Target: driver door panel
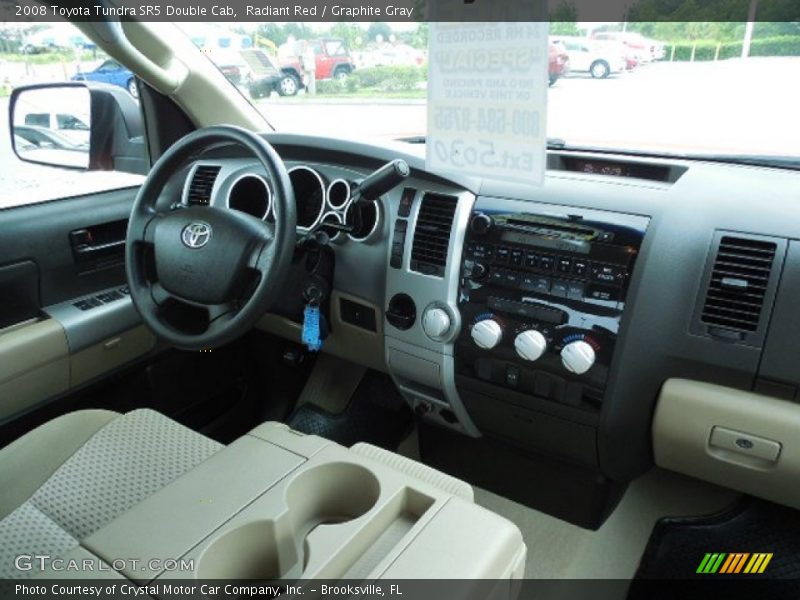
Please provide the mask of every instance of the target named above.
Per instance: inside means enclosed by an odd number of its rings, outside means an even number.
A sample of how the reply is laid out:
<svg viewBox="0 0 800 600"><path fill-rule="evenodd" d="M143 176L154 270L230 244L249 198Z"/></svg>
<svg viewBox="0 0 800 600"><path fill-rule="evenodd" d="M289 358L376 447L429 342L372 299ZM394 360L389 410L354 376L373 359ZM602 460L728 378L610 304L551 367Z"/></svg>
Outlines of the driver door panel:
<svg viewBox="0 0 800 600"><path fill-rule="evenodd" d="M126 222L137 188L130 188L18 207L0 211L0 297L4 298L0 305L0 423L9 420L52 398L62 395L150 352L155 346L155 339L142 325L129 297L125 293L124 262L117 260L86 261L86 252L76 252L75 231L103 231L102 226L111 223L116 237L120 222ZM83 309L91 298L91 308ZM101 241L113 245L114 239Z"/></svg>

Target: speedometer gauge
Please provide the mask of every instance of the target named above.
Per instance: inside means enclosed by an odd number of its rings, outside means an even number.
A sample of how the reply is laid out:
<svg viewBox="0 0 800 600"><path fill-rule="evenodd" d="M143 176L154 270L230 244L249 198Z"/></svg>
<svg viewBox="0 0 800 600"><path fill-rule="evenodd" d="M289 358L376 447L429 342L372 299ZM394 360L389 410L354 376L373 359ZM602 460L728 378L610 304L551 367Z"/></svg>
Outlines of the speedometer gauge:
<svg viewBox="0 0 800 600"><path fill-rule="evenodd" d="M317 171L305 166L297 166L288 171L295 196L297 211L297 223L298 227L310 229L317 225L324 211L326 185L322 177Z"/></svg>

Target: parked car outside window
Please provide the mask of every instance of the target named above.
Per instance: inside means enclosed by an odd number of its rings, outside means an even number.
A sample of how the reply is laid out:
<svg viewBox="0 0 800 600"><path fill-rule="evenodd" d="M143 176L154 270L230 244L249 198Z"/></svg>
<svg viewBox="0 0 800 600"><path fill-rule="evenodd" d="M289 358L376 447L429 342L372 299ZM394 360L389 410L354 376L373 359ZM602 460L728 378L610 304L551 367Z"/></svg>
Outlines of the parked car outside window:
<svg viewBox="0 0 800 600"><path fill-rule="evenodd" d="M105 61L95 69L91 71L85 72L80 71L73 76L71 80L80 81L93 81L105 83L118 86L127 90L134 98L138 98L138 91L133 73L115 60L110 59Z"/></svg>

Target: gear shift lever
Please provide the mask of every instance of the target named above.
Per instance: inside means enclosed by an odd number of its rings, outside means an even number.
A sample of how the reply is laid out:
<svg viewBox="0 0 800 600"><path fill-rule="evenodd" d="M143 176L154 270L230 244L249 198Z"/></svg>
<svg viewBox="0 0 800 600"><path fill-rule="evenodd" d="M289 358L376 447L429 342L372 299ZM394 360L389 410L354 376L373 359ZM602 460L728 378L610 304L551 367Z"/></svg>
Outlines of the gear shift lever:
<svg viewBox="0 0 800 600"><path fill-rule="evenodd" d="M353 193L353 206L357 207L367 205L376 200L382 195L394 188L404 181L410 174L410 168L406 161L400 159L396 159L391 161L368 176L358 184Z"/></svg>

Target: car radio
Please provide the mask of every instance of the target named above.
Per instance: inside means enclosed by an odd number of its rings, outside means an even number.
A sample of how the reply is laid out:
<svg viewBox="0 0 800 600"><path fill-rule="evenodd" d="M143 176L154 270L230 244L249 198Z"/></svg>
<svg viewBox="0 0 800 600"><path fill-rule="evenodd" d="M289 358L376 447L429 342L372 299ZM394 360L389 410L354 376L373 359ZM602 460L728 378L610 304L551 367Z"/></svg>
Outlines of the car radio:
<svg viewBox="0 0 800 600"><path fill-rule="evenodd" d="M544 205L534 213L530 203L482 198L476 203L466 235L458 305L464 325L455 346L456 370L459 387L469 386L471 381L492 384L530 396L590 410L600 408L631 276L648 222L645 217Z"/></svg>

